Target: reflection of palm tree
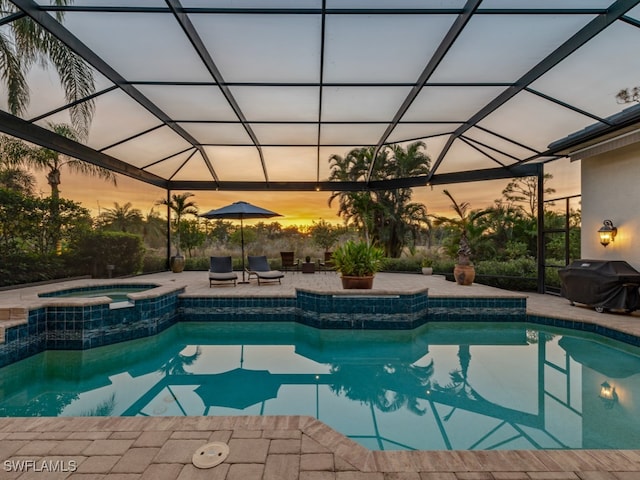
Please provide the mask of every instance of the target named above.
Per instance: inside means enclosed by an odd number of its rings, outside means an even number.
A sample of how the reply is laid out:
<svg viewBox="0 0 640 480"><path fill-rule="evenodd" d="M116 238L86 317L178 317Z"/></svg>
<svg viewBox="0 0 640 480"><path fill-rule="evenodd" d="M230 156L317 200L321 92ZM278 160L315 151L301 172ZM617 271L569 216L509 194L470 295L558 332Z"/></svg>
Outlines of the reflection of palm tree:
<svg viewBox="0 0 640 480"><path fill-rule="evenodd" d="M469 345L459 345L458 355L460 368L454 370L449 373L451 382L443 386L435 382L433 389L436 391L473 400L484 400L484 398L480 395L469 385L468 378L468 373L471 357Z"/></svg>
<svg viewBox="0 0 640 480"><path fill-rule="evenodd" d="M78 398L78 394L69 392L57 393L48 392L38 396L30 401L25 405L17 407L0 407L0 417L28 417L51 416L59 416L62 411L69 405Z"/></svg>
<svg viewBox="0 0 640 480"><path fill-rule="evenodd" d="M175 356L171 358L157 370L167 375L186 375L191 373L185 371L184 367L192 365L197 360L201 354L201 350L200 346L197 346L195 352L190 355L186 355L179 353Z"/></svg>
<svg viewBox="0 0 640 480"><path fill-rule="evenodd" d="M111 416L113 413L116 405L115 396L114 392L108 399L102 402L92 409L85 412L81 413L81 416Z"/></svg>
<svg viewBox="0 0 640 480"><path fill-rule="evenodd" d="M344 364L331 366L331 372L335 381L330 387L332 391L338 394L343 394L347 398L377 407L381 412L391 412L396 411L403 407L417 415L424 415L427 411L419 407L419 400L429 383L434 370L433 361L425 366L417 366L409 364L361 365Z"/></svg>

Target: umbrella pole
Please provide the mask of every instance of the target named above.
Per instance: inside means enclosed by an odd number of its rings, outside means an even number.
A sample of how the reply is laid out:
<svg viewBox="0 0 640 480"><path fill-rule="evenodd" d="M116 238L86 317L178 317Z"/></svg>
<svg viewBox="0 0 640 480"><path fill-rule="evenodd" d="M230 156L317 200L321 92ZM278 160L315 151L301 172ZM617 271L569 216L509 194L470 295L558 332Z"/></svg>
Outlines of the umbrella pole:
<svg viewBox="0 0 640 480"><path fill-rule="evenodd" d="M249 283L249 282L245 280L245 257L244 244L243 223L243 219L241 215L240 219L241 223L241 253L242 257L241 261L242 267L242 281L238 283L240 283L244 284Z"/></svg>

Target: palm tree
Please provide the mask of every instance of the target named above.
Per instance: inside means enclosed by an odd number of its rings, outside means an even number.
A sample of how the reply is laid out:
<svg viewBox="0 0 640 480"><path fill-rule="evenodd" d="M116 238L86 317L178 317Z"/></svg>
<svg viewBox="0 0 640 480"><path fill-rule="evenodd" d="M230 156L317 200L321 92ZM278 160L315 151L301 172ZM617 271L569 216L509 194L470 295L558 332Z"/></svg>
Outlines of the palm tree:
<svg viewBox="0 0 640 480"><path fill-rule="evenodd" d="M352 223L362 231L367 242L377 243L383 247L387 256L399 257L408 242L416 239L419 231L428 226L427 208L423 204L411 202L412 192L411 187L377 191L369 190L354 192L333 192L329 199L329 206L337 197L339 201L339 213L347 224ZM398 145L381 149L377 154L376 161L377 168L371 180L384 180L415 177L428 174L430 169L430 159L424 152L426 145L422 142L414 142L405 148ZM330 159L332 169L330 179L334 181L363 181L366 177L370 166L374 159L375 147L353 149L344 157L333 155Z"/></svg>
<svg viewBox="0 0 640 480"><path fill-rule="evenodd" d="M146 215L143 215L142 230L143 240L148 244L153 244L160 240L166 236L166 224L161 217L159 212L152 207Z"/></svg>
<svg viewBox="0 0 640 480"><path fill-rule="evenodd" d="M27 170L18 165L16 161L24 152L24 143L11 137L0 135L0 187L5 188L25 194L32 195L35 189L36 183L35 177Z"/></svg>
<svg viewBox="0 0 640 480"><path fill-rule="evenodd" d="M100 214L100 221L104 224L121 231L126 232L138 229L142 226L142 214L140 210L132 207L131 201L121 205L117 202L114 202L114 208L106 208L105 211Z"/></svg>
<svg viewBox="0 0 640 480"><path fill-rule="evenodd" d="M190 214L196 216L198 215L198 211L197 204L189 199L195 195L189 192L186 192L181 194L173 194L170 199L162 199L156 202L159 205L163 205L168 206L169 209L175 213L175 217L173 223L176 241L175 240L176 250L176 257L181 256L180 251L180 223L184 215Z"/></svg>
<svg viewBox="0 0 640 480"><path fill-rule="evenodd" d="M34 176L24 169L15 167L0 167L0 187L22 193L28 195L32 195L34 191L36 182Z"/></svg>
<svg viewBox="0 0 640 480"><path fill-rule="evenodd" d="M451 205L458 218L451 218L439 216L435 217L438 225L448 225L457 231L458 238L457 265L471 265L471 249L469 243L469 233L475 222L478 218L487 214L488 210L472 211L470 208L470 203L466 202L458 203L447 189L442 191L451 201Z"/></svg>
<svg viewBox="0 0 640 480"><path fill-rule="evenodd" d="M25 114L30 98L29 87L26 80L27 71L36 63L46 66L51 64L57 72L68 104L84 99L95 92L93 71L82 59L30 18L25 16L16 19L8 23L8 28L0 29L0 77L6 91L8 108L11 113L19 116ZM93 99L80 102L69 109L71 121L76 130L81 133L84 139L88 133L94 110ZM9 15L22 12L14 4L6 0L0 0L0 10L5 18ZM66 5L72 3L72 0L50 0L54 5ZM63 13L57 12L57 19L62 21Z"/></svg>
<svg viewBox="0 0 640 480"><path fill-rule="evenodd" d="M69 171L110 181L113 185L117 184L116 177L113 172L105 168L71 157L69 157L51 149L40 147L27 147L23 161L37 170L46 171L47 181L51 189L51 196L53 200L58 200L60 196L61 172L66 167ZM67 124L58 124L48 123L48 127L57 134L73 140L77 140L80 138L74 128Z"/></svg>
<svg viewBox="0 0 640 480"><path fill-rule="evenodd" d="M50 213L53 225L60 225L60 189L62 169L66 169L72 172L100 178L112 182L113 186L117 184L115 174L109 170L63 154L51 149L31 145L18 139L7 137L3 138L3 150L7 155L7 161L14 166L23 165L41 171L45 171L47 180L51 190L51 208ZM78 134L69 124L57 124L49 123L48 127L57 134L74 140L78 140ZM58 231L57 235L59 242L60 232Z"/></svg>

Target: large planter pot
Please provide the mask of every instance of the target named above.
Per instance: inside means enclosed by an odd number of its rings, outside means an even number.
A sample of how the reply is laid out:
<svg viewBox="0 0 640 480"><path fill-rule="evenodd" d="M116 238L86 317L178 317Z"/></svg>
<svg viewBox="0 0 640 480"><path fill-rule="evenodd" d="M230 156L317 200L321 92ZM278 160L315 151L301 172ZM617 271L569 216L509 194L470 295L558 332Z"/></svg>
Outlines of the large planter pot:
<svg viewBox="0 0 640 480"><path fill-rule="evenodd" d="M341 278L342 284L344 289L372 289L374 277L373 275L369 276L362 277L354 276L344 276L344 274Z"/></svg>
<svg viewBox="0 0 640 480"><path fill-rule="evenodd" d="M431 267L422 267L422 274L425 275L432 275L433 273L433 268Z"/></svg>
<svg viewBox="0 0 640 480"><path fill-rule="evenodd" d="M183 271L185 267L185 258L182 256L172 256L170 259L170 266L173 273L179 273Z"/></svg>
<svg viewBox="0 0 640 480"><path fill-rule="evenodd" d="M475 277L475 269L473 265L460 265L456 264L454 268L454 275L456 282L460 285L471 285Z"/></svg>

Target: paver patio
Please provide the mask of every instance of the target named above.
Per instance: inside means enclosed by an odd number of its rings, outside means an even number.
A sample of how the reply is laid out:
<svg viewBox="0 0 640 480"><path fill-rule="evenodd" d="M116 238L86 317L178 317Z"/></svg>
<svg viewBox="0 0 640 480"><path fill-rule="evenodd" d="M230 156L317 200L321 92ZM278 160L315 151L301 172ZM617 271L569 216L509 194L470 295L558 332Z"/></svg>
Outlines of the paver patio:
<svg viewBox="0 0 640 480"><path fill-rule="evenodd" d="M371 451L338 433L316 419L297 416L237 417L8 418L0 419L0 479L42 479L180 480L201 478L227 480L578 480L640 480L640 450L518 451ZM188 296L226 295L249 296L294 295L296 287L327 291L340 290L339 277L333 273L308 275L288 272L282 285L265 286L249 285L209 288L206 272L184 272L180 274L164 273L137 277L131 281L184 284ZM640 336L639 315L601 314L584 307L571 307L567 300L549 295L527 294L527 313L599 324ZM518 296L522 294L475 284L464 288L437 276L384 273L377 275L374 292L429 289L429 296ZM197 448L211 441L228 442L231 454L223 463L213 468L200 470L192 465L191 457ZM34 306L43 301L36 296L38 291L52 290L54 286L47 285L0 292L0 309ZM106 280L77 280L55 284L56 288L111 282ZM46 471L42 467L57 468L57 473Z"/></svg>

